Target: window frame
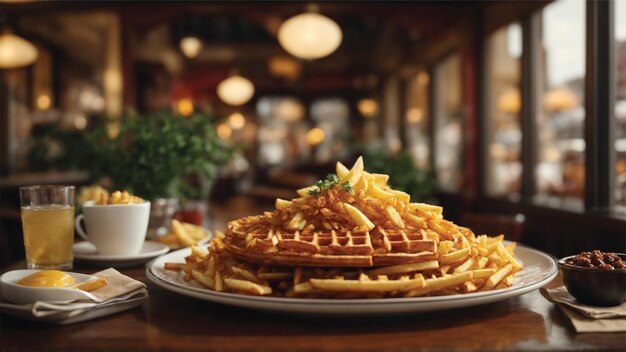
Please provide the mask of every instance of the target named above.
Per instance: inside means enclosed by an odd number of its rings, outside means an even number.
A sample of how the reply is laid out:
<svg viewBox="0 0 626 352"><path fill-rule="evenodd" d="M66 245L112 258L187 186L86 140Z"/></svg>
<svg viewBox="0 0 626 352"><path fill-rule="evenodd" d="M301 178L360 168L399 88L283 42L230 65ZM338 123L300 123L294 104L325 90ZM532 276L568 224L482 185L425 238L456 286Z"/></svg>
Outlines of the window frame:
<svg viewBox="0 0 626 352"><path fill-rule="evenodd" d="M615 48L614 31L615 6L612 1L601 2L587 1L585 11L585 88L585 104L584 137L586 146L585 153L585 176L584 209L580 210L561 208L555 208L534 199L537 189L535 168L538 160L538 126L535 118L541 99L537 88L538 80L539 45L541 41L541 10L519 17L512 18L509 22L501 24L500 28L516 21L521 22L522 32L521 79L520 86L522 105L521 109L522 149L521 153L522 167L522 184L519 201L503 196L488 195L485 177L481 177L479 192L480 198L498 203L508 203L516 209L550 210L578 215L587 213L602 217L624 220L624 214L616 210L614 202L616 152L614 146L614 111L615 97L614 52ZM484 137L488 135L489 119L486 103L489 84L486 71L487 49L483 43L480 52L480 77L484 83L479 87L480 107L479 132L481 136L479 146L480 174L484 176L487 172L488 144ZM485 44L488 39L490 32L484 31L481 41Z"/></svg>

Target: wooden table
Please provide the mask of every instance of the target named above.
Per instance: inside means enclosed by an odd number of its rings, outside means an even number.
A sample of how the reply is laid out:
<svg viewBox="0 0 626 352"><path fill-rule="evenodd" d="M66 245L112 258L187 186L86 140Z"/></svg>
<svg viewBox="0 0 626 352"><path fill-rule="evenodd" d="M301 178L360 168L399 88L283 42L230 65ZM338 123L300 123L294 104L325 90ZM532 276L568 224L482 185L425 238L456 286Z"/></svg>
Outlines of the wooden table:
<svg viewBox="0 0 626 352"><path fill-rule="evenodd" d="M143 267L120 269L120 272L149 284L150 299L141 307L99 319L67 326L60 326L26 321L0 314L0 350L20 351L49 350L57 351L85 350L185 350L270 350L399 350L416 349L439 350L505 350L509 351L578 350L624 351L626 347L626 333L598 333L576 334L557 308L542 297L538 291L497 303L480 306L426 314L381 318L319 318L272 314L237 308L201 301L174 294L148 282ZM75 270L90 273L100 269L80 266ZM25 263L18 263L4 270L23 268Z"/></svg>
<svg viewBox="0 0 626 352"><path fill-rule="evenodd" d="M449 351L522 350L530 351L551 350L579 350L624 351L626 344L626 333L576 334L557 307L545 300L538 291L497 303L480 306L426 314L381 318L318 318L273 314L231 307L188 298L165 290L148 282L143 266L119 270L123 273L148 284L150 299L141 307L99 319L67 326L60 326L30 322L0 314L0 351L22 351L45 350L61 351L80 350L140 350L258 350L412 350L416 349ZM212 227L223 228L227 220L260 212L271 205L250 204L249 201L236 198L221 206L212 208ZM78 265L74 271L92 273L101 269ZM2 271L25 268L24 262L19 262Z"/></svg>

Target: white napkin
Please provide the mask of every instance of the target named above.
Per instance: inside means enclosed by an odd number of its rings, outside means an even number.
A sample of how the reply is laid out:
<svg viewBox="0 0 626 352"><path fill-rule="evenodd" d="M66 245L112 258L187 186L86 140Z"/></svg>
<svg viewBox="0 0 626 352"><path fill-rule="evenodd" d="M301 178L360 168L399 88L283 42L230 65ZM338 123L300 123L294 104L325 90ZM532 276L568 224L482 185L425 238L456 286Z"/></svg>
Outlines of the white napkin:
<svg viewBox="0 0 626 352"><path fill-rule="evenodd" d="M587 332L621 332L626 331L626 302L618 306L610 307L599 307L583 304L577 301L567 290L564 285L553 289L542 288L541 292L545 298L554 303L561 309L569 320L576 331L580 333Z"/></svg>
<svg viewBox="0 0 626 352"><path fill-rule="evenodd" d="M86 300L80 300L64 303L37 302L23 305L14 304L6 301L0 297L0 312L28 319L63 324L69 324L96 318L111 314L138 306L144 303L148 297L148 292L144 284L120 273L112 268L92 274L95 276L107 279L107 285L97 290L90 292L98 298L94 301Z"/></svg>

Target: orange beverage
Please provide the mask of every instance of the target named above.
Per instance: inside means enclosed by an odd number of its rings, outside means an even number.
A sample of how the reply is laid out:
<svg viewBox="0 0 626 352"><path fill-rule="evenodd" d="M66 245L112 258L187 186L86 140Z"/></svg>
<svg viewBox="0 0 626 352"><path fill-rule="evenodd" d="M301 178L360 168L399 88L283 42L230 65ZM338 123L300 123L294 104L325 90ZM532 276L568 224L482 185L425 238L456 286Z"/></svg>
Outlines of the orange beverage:
<svg viewBox="0 0 626 352"><path fill-rule="evenodd" d="M26 259L29 265L35 265L39 268L62 268L69 263L70 268L73 260L72 248L74 235L74 207L57 205L51 205L42 207L24 207L21 212Z"/></svg>
<svg viewBox="0 0 626 352"><path fill-rule="evenodd" d="M21 212L23 235L27 264L29 269L71 269L73 260L74 220L74 186L31 186L20 188L21 204Z"/></svg>

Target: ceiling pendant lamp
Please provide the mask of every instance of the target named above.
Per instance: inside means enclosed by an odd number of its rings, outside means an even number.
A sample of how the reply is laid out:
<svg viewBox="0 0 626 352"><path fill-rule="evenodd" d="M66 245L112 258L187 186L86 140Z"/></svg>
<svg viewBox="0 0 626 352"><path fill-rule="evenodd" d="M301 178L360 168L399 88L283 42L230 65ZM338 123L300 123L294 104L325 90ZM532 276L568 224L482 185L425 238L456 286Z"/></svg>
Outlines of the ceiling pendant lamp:
<svg viewBox="0 0 626 352"><path fill-rule="evenodd" d="M202 41L198 38L194 36L188 36L183 38L182 38L179 44L180 48L182 52L187 58L192 59L197 57L201 51L203 47Z"/></svg>
<svg viewBox="0 0 626 352"><path fill-rule="evenodd" d="M218 84L217 89L217 95L224 103L235 106L239 106L245 104L253 97L255 89L253 83L248 79L239 75L232 75Z"/></svg>
<svg viewBox="0 0 626 352"><path fill-rule="evenodd" d="M303 59L317 59L325 57L337 50L342 40L342 31L338 24L331 19L316 12L310 11L292 17L283 22L278 32L278 39L280 44L287 52L296 57Z"/></svg>
<svg viewBox="0 0 626 352"><path fill-rule="evenodd" d="M0 69L9 69L21 67L29 65L35 62L38 56L38 50L32 43L20 37L15 35L8 30L5 30L0 36Z"/></svg>

